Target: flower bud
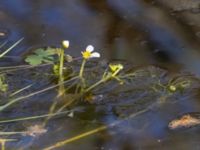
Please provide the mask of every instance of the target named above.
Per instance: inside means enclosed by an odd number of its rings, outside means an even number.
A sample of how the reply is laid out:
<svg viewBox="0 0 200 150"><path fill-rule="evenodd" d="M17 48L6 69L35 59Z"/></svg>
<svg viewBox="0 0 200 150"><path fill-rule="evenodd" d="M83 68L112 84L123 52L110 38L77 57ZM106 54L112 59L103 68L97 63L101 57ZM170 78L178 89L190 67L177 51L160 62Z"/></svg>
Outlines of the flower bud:
<svg viewBox="0 0 200 150"><path fill-rule="evenodd" d="M69 41L68 40L64 40L63 42L62 40L62 45L64 48L68 48L69 46Z"/></svg>

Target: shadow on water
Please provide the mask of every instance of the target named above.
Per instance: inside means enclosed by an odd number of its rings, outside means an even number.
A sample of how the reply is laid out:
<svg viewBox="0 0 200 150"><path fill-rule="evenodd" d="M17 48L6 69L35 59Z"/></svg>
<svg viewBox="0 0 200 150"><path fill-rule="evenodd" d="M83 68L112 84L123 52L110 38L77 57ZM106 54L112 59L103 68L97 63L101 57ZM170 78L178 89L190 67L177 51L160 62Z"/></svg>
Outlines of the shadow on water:
<svg viewBox="0 0 200 150"><path fill-rule="evenodd" d="M70 40L70 44L69 53L75 56L80 56L80 52L89 44L94 45L97 50L102 54L102 58L107 60L120 59L127 60L135 65L143 66L151 64L165 68L170 72L165 76L159 77L165 83L171 77L167 77L176 72L189 71L199 76L200 54L200 2L197 0L130 0L75 0L71 1L67 0L28 0L2 0L0 3L0 43L7 42L1 51L22 37L26 38L22 43L9 53L10 56L20 56L22 58L30 53L37 47L49 46L58 46L63 39ZM198 90L188 90L183 93L178 93L166 98L166 103L153 106L154 102L163 98L162 92L158 94L154 94L148 90L149 85L152 85L152 79L147 79L148 75L145 79L140 79L125 87L118 87L109 91L103 98L99 95L97 102L83 105L84 110L75 112L74 118L66 117L59 117L51 120L48 126L49 132L35 139L17 136L18 141L8 144L9 148L40 149L62 140L95 128L103 124L107 125L152 105L148 111L134 118L126 120L119 124L107 130L68 144L61 149L79 149L84 148L90 150L96 149L101 150L114 149L118 150L139 149L199 149L199 127L180 131L172 131L167 128L168 123L179 114L190 112L200 111L200 104L198 94ZM33 98L19 106L18 110L14 109L1 113L2 116L10 117L27 116L46 112L48 105L44 106L43 103L49 103L49 99L55 96L56 91L52 91ZM26 121L21 127L21 123L12 123L6 124L7 129L21 129L37 121L30 122ZM35 78L28 79L23 78L15 81L16 85L26 85L33 82ZM48 79L40 79L41 85L33 86L33 90L50 84ZM22 62L12 57L7 64L13 64L17 61ZM197 89L199 81L193 84L191 89ZM32 109L30 113L30 105L32 105Z"/></svg>

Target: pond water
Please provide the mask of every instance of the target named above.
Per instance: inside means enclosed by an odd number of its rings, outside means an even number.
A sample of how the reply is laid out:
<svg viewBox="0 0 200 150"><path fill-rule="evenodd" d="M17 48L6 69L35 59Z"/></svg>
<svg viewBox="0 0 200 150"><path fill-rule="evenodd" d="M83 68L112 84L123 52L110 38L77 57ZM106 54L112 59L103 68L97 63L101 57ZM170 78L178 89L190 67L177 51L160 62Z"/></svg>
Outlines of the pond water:
<svg viewBox="0 0 200 150"><path fill-rule="evenodd" d="M69 54L78 57L88 44L92 44L101 55L100 61L125 60L133 66L148 66L154 65L164 69L159 72L159 79L165 84L170 78L179 74L185 78L185 72L190 72L196 80L192 82L191 87L182 93L176 93L166 98L163 92L156 93L149 92L145 84L152 85L155 79L140 78L127 86L108 89L96 92L97 96L97 102L93 104L81 104L79 109L74 114L73 119L67 116L59 117L51 120L48 124L48 133L36 138L16 136L11 137L17 139L17 142L11 142L6 144L8 149L29 149L38 150L52 145L58 142L97 128L102 125L109 125L118 120L124 120L116 125L105 130L70 143L56 149L66 150L74 149L78 150L84 148L90 150L130 150L179 149L185 150L190 149L196 150L200 149L199 141L200 137L199 133L200 127L193 128L184 130L172 131L168 129L168 123L179 115L189 112L200 112L199 89L199 82L197 78L200 74L200 0L100 0L41 0L1 0L0 5L0 43L7 42L1 49L2 51L24 36L23 41L9 53L9 56L21 56L5 59L0 65L14 65L20 63L29 54L38 47L51 46L59 46L62 40L66 39L70 41ZM2 118L12 118L40 114L44 114L49 106L48 103L55 95L55 91L51 91L41 95L33 97L26 104L26 101L16 109L6 111L1 113ZM25 127L33 124L40 123L40 120L3 124L2 123L1 128L6 131L21 130ZM14 78L17 85L24 85L31 84L37 81L31 72L27 72L30 78L26 79L20 74ZM40 79L41 84L34 86L32 90L42 89L53 82L46 79ZM148 110L133 118L126 118L144 109ZM159 104L163 96L166 102ZM8 76L13 77L12 73ZM6 125L6 129L2 126ZM150 69L146 67L145 70Z"/></svg>

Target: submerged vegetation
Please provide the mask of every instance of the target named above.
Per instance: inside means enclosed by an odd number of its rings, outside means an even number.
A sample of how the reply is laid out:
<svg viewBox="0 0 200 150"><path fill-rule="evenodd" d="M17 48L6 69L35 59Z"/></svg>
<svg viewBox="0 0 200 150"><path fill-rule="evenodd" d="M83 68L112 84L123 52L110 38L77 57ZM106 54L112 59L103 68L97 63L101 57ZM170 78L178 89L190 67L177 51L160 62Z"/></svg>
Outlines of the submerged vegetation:
<svg viewBox="0 0 200 150"><path fill-rule="evenodd" d="M61 46L57 48L50 47L37 49L31 54L26 57L25 61L29 65L13 66L1 66L0 75L0 93L1 99L0 112L3 113L7 111L23 108L24 106L29 107L27 101L29 99L39 94L56 89L58 90L52 92L52 100L40 102L48 108L44 110L42 115L25 116L17 118L8 118L0 120L0 124L3 123L17 122L36 119L42 119L42 123L29 126L25 131L4 131L0 132L2 136L0 140L3 150L5 147L5 143L13 141L17 139L4 138L5 135L10 136L14 135L29 136L35 137L48 132L46 127L51 119L56 116L67 114L69 118L74 116L74 112L79 111L75 108L76 104L84 104L109 105L113 107L113 111L121 120L112 123L108 125L103 125L98 128L58 143L46 149L50 149L62 146L68 143L117 125L123 121L134 117L150 110L155 106L159 106L169 101L178 95L185 94L189 90L197 88L199 85L199 79L190 74L169 76L165 70L152 66L137 68L133 68L126 64L121 62L113 62L103 65L97 61L91 60L94 58L99 58L100 54L98 52L94 52L94 48L92 45L88 45L85 50L81 52L81 57L74 58L66 53L70 43L67 40L62 42ZM10 50L22 41L22 39L0 55L0 59L6 55ZM31 110L34 109L34 105L30 103L31 105ZM112 95L114 91L115 96Z"/></svg>
<svg viewBox="0 0 200 150"><path fill-rule="evenodd" d="M0 91L2 92L6 92L8 89L8 84L5 82L5 78L4 74L0 74Z"/></svg>

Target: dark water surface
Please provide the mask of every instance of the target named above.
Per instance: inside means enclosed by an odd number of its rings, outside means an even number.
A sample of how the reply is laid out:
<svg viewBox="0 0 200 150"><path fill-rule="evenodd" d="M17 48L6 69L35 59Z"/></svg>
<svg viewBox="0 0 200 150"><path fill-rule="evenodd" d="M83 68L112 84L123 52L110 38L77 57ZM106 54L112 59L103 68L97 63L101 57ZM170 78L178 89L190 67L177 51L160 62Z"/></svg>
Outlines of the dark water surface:
<svg viewBox="0 0 200 150"><path fill-rule="evenodd" d="M70 44L69 53L75 56L80 56L85 47L89 44L94 45L96 50L101 53L103 59L121 59L126 60L134 64L143 66L152 64L166 68L169 72L184 71L189 71L199 77L200 73L200 0L134 0L1 0L0 5L0 43L9 42L0 50L2 51L7 47L24 36L24 41L8 54L11 56L25 56L38 47L49 46L59 46L62 40L69 40ZM108 130L79 140L60 148L64 150L78 149L99 150L141 150L170 149L174 150L178 149L185 150L189 149L200 150L200 128L196 128L182 131L171 131L167 128L168 122L175 118L180 114L192 111L200 111L200 106L199 95L187 93L184 95L172 96L172 101L164 105L152 109L146 113L124 122L117 126ZM89 130L99 126L95 121L105 124L113 123L125 111L120 109L112 110L114 103L109 102L109 105L103 104L107 107L90 106L86 107L86 112L77 114L74 118L62 118L54 120L50 123L50 133L45 135L38 139L32 139L17 137L19 141L9 145L11 149L19 148L23 145L28 145L23 149L29 149L38 150L57 142ZM140 94L131 94L127 97L121 96L128 104L130 99L146 98L150 101L157 99L160 95L153 95L150 98L143 90ZM8 64L16 61L13 57ZM53 95L49 95L43 98L49 99ZM120 98L120 95L115 96ZM126 115L130 112L125 112Z"/></svg>

